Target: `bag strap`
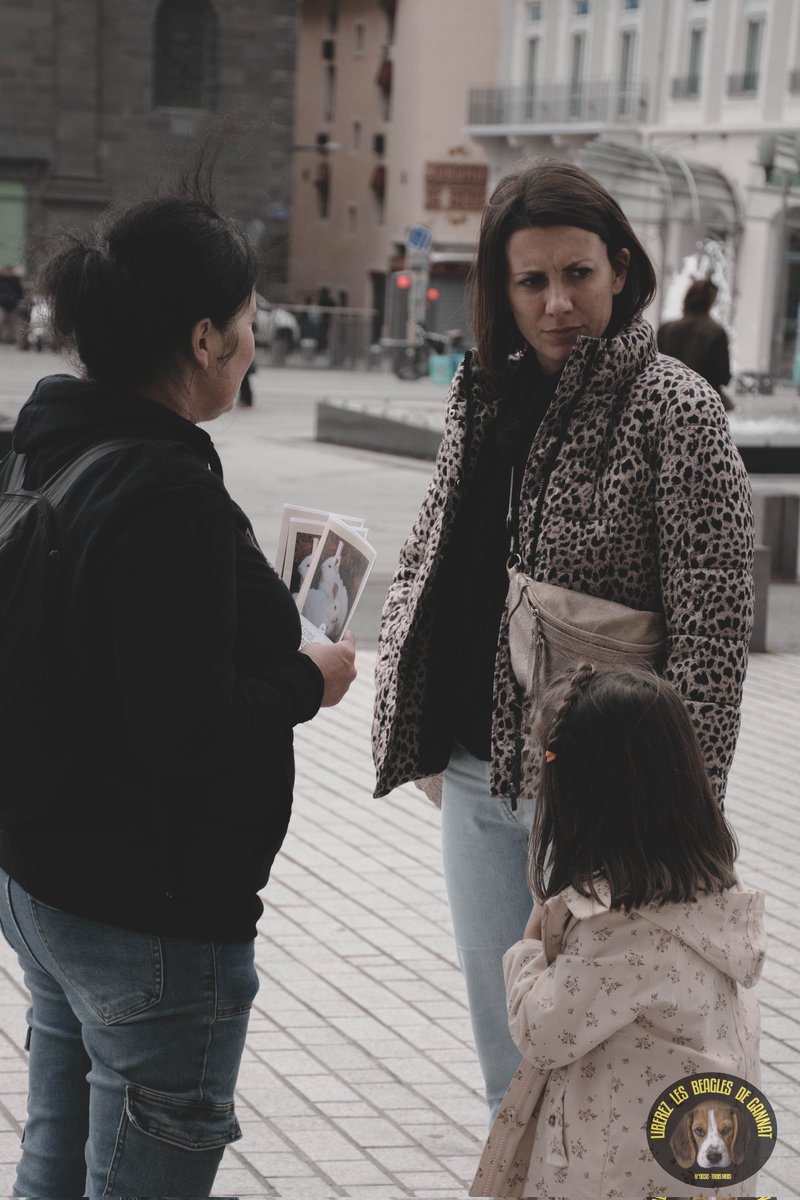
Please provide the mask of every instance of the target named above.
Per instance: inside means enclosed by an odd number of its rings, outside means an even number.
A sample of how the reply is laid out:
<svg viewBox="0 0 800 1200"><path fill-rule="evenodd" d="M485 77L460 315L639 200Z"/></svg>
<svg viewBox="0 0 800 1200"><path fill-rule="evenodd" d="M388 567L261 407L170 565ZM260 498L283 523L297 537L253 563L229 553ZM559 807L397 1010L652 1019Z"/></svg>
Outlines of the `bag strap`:
<svg viewBox="0 0 800 1200"><path fill-rule="evenodd" d="M134 443L136 439L126 438L120 438L98 443L88 448L60 469L44 486L37 490L52 506L56 506L79 477L95 462ZM23 454L16 454L6 491L11 492L25 490L23 484L27 457Z"/></svg>

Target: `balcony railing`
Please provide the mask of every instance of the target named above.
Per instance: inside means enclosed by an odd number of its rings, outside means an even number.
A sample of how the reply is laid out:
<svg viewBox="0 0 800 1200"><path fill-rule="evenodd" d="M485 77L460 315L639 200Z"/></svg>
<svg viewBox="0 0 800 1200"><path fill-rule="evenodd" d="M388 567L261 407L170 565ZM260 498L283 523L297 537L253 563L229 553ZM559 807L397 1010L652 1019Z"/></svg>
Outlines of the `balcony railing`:
<svg viewBox="0 0 800 1200"><path fill-rule="evenodd" d="M646 84L638 80L623 85L615 80L598 80L578 85L553 83L535 86L487 87L469 89L468 122L469 126L550 125L576 122L597 124L638 123L646 120L648 104Z"/></svg>
<svg viewBox="0 0 800 1200"><path fill-rule="evenodd" d="M696 75L686 75L688 76L674 77L672 80L672 98L677 100L686 99L695 99L699 97L700 93L700 76Z"/></svg>
<svg viewBox="0 0 800 1200"><path fill-rule="evenodd" d="M728 80L728 95L733 96L752 95L758 91L759 77L759 73L752 71L729 75Z"/></svg>
<svg viewBox="0 0 800 1200"><path fill-rule="evenodd" d="M788 84L790 94L796 94L800 93L800 69L796 68L789 72L789 79Z"/></svg>

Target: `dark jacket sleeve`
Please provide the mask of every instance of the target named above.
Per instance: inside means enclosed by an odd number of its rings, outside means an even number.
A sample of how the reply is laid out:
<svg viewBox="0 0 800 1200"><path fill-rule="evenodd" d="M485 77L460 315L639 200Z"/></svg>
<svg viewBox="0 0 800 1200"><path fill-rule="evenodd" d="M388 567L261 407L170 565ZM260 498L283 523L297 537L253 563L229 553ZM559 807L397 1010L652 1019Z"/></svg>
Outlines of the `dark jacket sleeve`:
<svg viewBox="0 0 800 1200"><path fill-rule="evenodd" d="M664 672L683 697L691 713L717 795L722 800L739 730L741 697L754 614L753 555L754 533L749 479L730 435L725 414L718 396L698 384L685 385L666 411L657 455L656 503L662 595L668 634L668 657Z"/></svg>
<svg viewBox="0 0 800 1200"><path fill-rule="evenodd" d="M237 629L236 530L231 503L221 484L209 474L208 481L161 487L149 496L146 505L128 517L104 566L105 596L111 623L114 668L123 704L130 746L145 765L160 777L227 773L233 763L269 762L271 750L284 756L293 725L313 717L322 698L322 676L311 660L291 645L258 666L257 673L235 663Z"/></svg>

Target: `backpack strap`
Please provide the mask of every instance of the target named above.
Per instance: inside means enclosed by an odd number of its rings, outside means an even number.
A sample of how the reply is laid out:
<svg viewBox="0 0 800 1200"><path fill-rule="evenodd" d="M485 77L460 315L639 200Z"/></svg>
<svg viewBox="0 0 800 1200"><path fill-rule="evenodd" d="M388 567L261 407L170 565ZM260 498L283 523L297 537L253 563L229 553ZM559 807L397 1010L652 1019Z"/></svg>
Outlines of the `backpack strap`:
<svg viewBox="0 0 800 1200"><path fill-rule="evenodd" d="M25 456L12 451L11 460L11 469L8 480L3 490L13 492L20 490L23 486L23 482L25 466Z"/></svg>
<svg viewBox="0 0 800 1200"><path fill-rule="evenodd" d="M42 487L37 490L53 506L57 505L83 472L95 462L108 455L133 444L136 439L126 438L119 438L96 444L88 448L64 466ZM9 492L24 490L23 484L26 461L25 454L16 454L7 486L5 490Z"/></svg>

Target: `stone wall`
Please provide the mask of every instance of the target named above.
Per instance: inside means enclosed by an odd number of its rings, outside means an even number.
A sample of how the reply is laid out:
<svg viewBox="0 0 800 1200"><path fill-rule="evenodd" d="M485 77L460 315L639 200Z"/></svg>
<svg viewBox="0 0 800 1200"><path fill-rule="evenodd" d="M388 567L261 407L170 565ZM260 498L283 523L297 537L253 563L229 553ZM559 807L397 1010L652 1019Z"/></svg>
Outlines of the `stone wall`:
<svg viewBox="0 0 800 1200"><path fill-rule="evenodd" d="M219 82L216 111L154 107L154 34L160 0L2 0L0 7L0 181L22 180L27 188L28 260L36 259L36 234L46 225L83 225L110 201L127 199L170 183L194 161L205 138L225 118L233 122L222 136L222 148L215 175L215 191L222 206L248 225L266 262L264 288L279 296L287 274L287 233L295 48L296 0L216 0Z"/></svg>

